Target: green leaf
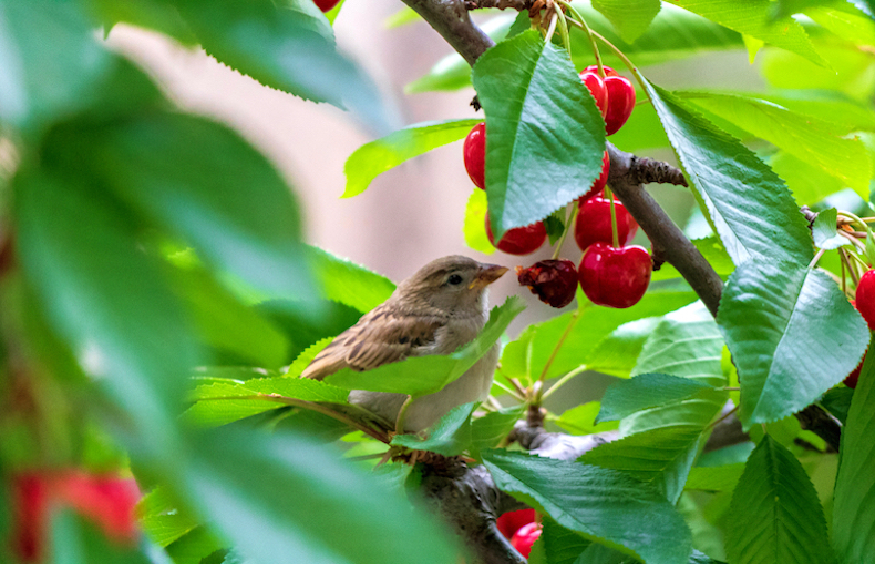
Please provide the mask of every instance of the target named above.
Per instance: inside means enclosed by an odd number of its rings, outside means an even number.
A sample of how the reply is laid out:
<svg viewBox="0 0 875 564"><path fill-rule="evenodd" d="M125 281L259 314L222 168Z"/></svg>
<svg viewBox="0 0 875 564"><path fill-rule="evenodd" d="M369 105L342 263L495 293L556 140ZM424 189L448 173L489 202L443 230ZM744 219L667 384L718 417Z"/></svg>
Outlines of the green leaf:
<svg viewBox="0 0 875 564"><path fill-rule="evenodd" d="M638 555L649 564L685 564L691 551L689 530L681 517L657 490L622 473L577 462L556 460L497 450L490 450L483 453L484 462L499 488L544 511L565 528L582 534L586 537Z"/></svg>
<svg viewBox="0 0 875 564"><path fill-rule="evenodd" d="M471 426L471 447L472 455L479 456L479 451L484 449L498 446L506 438L516 423L525 413L525 405L515 406L488 413L483 416L473 420Z"/></svg>
<svg viewBox="0 0 875 564"><path fill-rule="evenodd" d="M382 173L395 167L414 157L465 137L473 127L483 120L465 119L421 123L408 126L385 137L364 144L349 156L344 166L344 170L347 180L346 188L342 197L346 198L356 196L364 192L373 180Z"/></svg>
<svg viewBox="0 0 875 564"><path fill-rule="evenodd" d="M632 373L635 381L643 373L661 373L694 381L713 387L686 398L658 406L654 406L625 417L620 426L621 435L627 436L633 433L661 427L705 427L728 400L728 393L713 388L727 384L721 364L723 340L710 312L699 302L666 315L647 340Z"/></svg>
<svg viewBox="0 0 875 564"><path fill-rule="evenodd" d="M594 357L587 365L588 369L622 378L628 378L635 366L639 355L648 337L660 322L660 317L650 317L626 323L620 326L599 342Z"/></svg>
<svg viewBox="0 0 875 564"><path fill-rule="evenodd" d="M230 361L244 362L251 365L276 368L288 362L289 343L284 335L269 321L263 317L254 309L243 304L202 269L177 269L172 272L176 282L174 286L189 308L202 339L223 355L230 357Z"/></svg>
<svg viewBox="0 0 875 564"><path fill-rule="evenodd" d="M860 195L868 195L869 180L872 176L872 164L865 147L859 139L843 138L847 132L846 128L817 116L805 115L794 112L772 101L767 101L754 96L705 92L684 92L677 95L758 137L766 140L783 150L839 179L843 185L853 187Z"/></svg>
<svg viewBox="0 0 875 564"><path fill-rule="evenodd" d="M601 408L595 422L616 421L641 410L675 404L683 400L702 395L706 392L712 392L716 388L705 383L686 378L655 373L640 375L630 379L615 382L608 387L601 402Z"/></svg>
<svg viewBox="0 0 875 564"><path fill-rule="evenodd" d="M310 401L319 401L343 403L347 402L348 390L310 379L279 377L279 378L251 379L244 382L236 381L216 382L197 386L190 399L197 402L184 413L184 420L200 426L221 426L254 415L285 407L289 404L282 401L284 397Z"/></svg>
<svg viewBox="0 0 875 564"><path fill-rule="evenodd" d="M180 511L177 502L167 488L159 486L144 496L137 505L137 513L140 525L149 538L160 547L166 547L198 527L198 523L196 519L185 511Z"/></svg>
<svg viewBox="0 0 875 564"><path fill-rule="evenodd" d="M865 324L832 279L823 272L780 262L749 261L740 266L730 278L722 297L717 320L738 370L741 389L740 419L745 429L756 423L770 423L800 410L814 401L830 387L841 381L857 365L867 345Z"/></svg>
<svg viewBox="0 0 875 564"><path fill-rule="evenodd" d="M600 410L600 402L596 401L591 401L581 405L577 406L562 413L556 421L557 425L574 435L586 435L611 430L617 429L620 423L616 422L607 422L595 423L595 420Z"/></svg>
<svg viewBox="0 0 875 564"><path fill-rule="evenodd" d="M852 244L849 240L837 234L836 229L836 223L837 213L835 207L819 212L814 222L812 229L812 234L815 245L819 248L826 250L831 250Z"/></svg>
<svg viewBox="0 0 875 564"><path fill-rule="evenodd" d="M500 238L507 229L532 224L585 193L601 172L605 141L603 122L591 94L581 82L565 52L551 44L544 44L538 32L528 31L496 45L481 56L474 65L473 81L486 115L486 193L495 237Z"/></svg>
<svg viewBox="0 0 875 564"><path fill-rule="evenodd" d="M735 267L731 259L717 236L712 235L704 238L698 239L692 241L703 257L722 278L727 278L733 271ZM651 280L651 285L658 281L681 278L681 276L673 266L668 263L664 263L661 267L659 271L652 273Z"/></svg>
<svg viewBox="0 0 875 564"><path fill-rule="evenodd" d="M503 305L494 307L482 332L472 341L452 354L444 355L431 355L410 357L401 362L388 364L363 372L345 368L327 377L326 382L350 389L381 392L404 393L418 397L439 391L447 384L457 379L480 359L498 340L508 325L525 307L518 297L510 295ZM410 373L417 373L417 379L411 380Z"/></svg>
<svg viewBox="0 0 875 564"><path fill-rule="evenodd" d="M581 366L599 362L599 343L622 324L639 319L661 315L688 304L696 298L692 292L671 292L666 293L648 293L634 307L623 309L589 307L589 302L579 292L578 301L582 310L567 313L542 323L530 325L520 336L505 347L502 356L502 373L509 377L526 378L531 377L538 378L552 356L545 378L557 377ZM573 325L555 356L554 351L573 320Z"/></svg>
<svg viewBox="0 0 875 564"><path fill-rule="evenodd" d="M195 116L166 112L156 112L105 127L59 129L50 140L50 150L60 168L84 161L127 203L192 243L208 259L259 289L287 298L307 299L314 291L301 256L300 236L301 228L297 203L279 172L259 153L231 129Z"/></svg>
<svg viewBox="0 0 875 564"><path fill-rule="evenodd" d="M485 191L479 188L475 187L466 204L463 230L466 244L472 249L488 256L494 253L496 249L489 240L486 234L485 227L485 219L487 211L487 204Z"/></svg>
<svg viewBox="0 0 875 564"><path fill-rule="evenodd" d="M814 48L809 38L800 24L791 18L783 18L774 22L771 17L773 4L770 0L748 0L744 2L737 2L733 0L669 0L670 2L690 11L703 16L721 25L739 32L748 34L767 43L793 52L815 63L828 67L829 65Z"/></svg>
<svg viewBox="0 0 875 564"><path fill-rule="evenodd" d="M730 561L736 564L753 564L777 562L784 564L827 564L834 560L829 544L822 507L809 478L799 461L784 447L766 435L750 456L738 485L733 493L730 511L732 515L745 517L741 519L729 519L726 534L726 550Z"/></svg>
<svg viewBox="0 0 875 564"><path fill-rule="evenodd" d="M262 433L231 432L226 428L192 436L191 447L194 454L181 488L190 501L241 554L256 561L278 564L329 563L381 564L407 561L412 553L424 564L443 564L454 560L456 553L449 536L432 517L414 507L396 490L388 488L385 481L342 460L337 450L318 446L301 436L284 433L268 436Z"/></svg>
<svg viewBox="0 0 875 564"><path fill-rule="evenodd" d="M691 470L685 486L686 489L699 490L714 492L728 491L732 490L737 486L746 465L743 462L736 463L715 467L698 467Z"/></svg>
<svg viewBox="0 0 875 564"><path fill-rule="evenodd" d="M736 265L752 257L808 263L813 256L808 228L791 195L778 176L737 140L718 130L674 95L645 81L652 101L671 141L680 162L703 204L708 211L724 246Z"/></svg>
<svg viewBox="0 0 875 564"><path fill-rule="evenodd" d="M688 473L705 438L703 434L704 425L657 428L630 435L619 440L600 445L585 454L580 460L597 466L619 470L629 474L644 482L654 484L670 503L676 504L683 489Z"/></svg>
<svg viewBox="0 0 875 564"><path fill-rule="evenodd" d="M593 7L607 17L619 32L622 39L628 43L633 43L646 31L654 17L659 13L661 5L660 0L635 0L631 1L619 0L594 0L592 3Z"/></svg>
<svg viewBox="0 0 875 564"><path fill-rule="evenodd" d="M565 232L565 217L564 210L560 209L544 218L543 222L547 233L549 246L555 245Z"/></svg>
<svg viewBox="0 0 875 564"><path fill-rule="evenodd" d="M85 370L96 378L134 425L136 438L145 442L138 446L156 456L171 450L176 442L174 418L179 411L185 385L183 375L197 362L199 353L183 310L161 275L160 266L140 250L130 216L101 192L70 175L65 181L40 172L19 175L13 182L19 251L26 280L36 295L51 325L64 339Z"/></svg>
<svg viewBox="0 0 875 564"><path fill-rule="evenodd" d="M279 5L269 0L188 0L184 2L173 2L205 50L221 62L269 87L285 91L307 100L329 103L343 109L351 109L357 117L376 130L385 130L388 118L376 85L360 68L338 50L328 21L311 1L293 0Z"/></svg>
<svg viewBox="0 0 875 564"><path fill-rule="evenodd" d="M543 531L539 539L544 545L546 561L552 564L575 564L583 551L592 544L589 540L576 533L561 526L547 515L542 519Z"/></svg>
<svg viewBox="0 0 875 564"><path fill-rule="evenodd" d="M843 430L840 451L840 465L836 481L832 528L835 547L841 564L862 563L870 564L875 553L875 474L871 471L875 463L875 453L872 438L875 433L875 355L868 354L862 368Z"/></svg>
<svg viewBox="0 0 875 564"><path fill-rule="evenodd" d="M784 151L780 151L771 156L769 163L772 169L786 182L798 205L812 205L816 204L828 196L837 192L842 189L844 183L813 164L802 160Z"/></svg>
<svg viewBox="0 0 875 564"><path fill-rule="evenodd" d="M309 265L318 281L324 298L344 304L366 313L389 298L395 288L394 284L387 278L351 261L338 257L318 247L306 246L305 253Z"/></svg>
<svg viewBox="0 0 875 564"><path fill-rule="evenodd" d="M424 450L447 456L456 456L461 454L470 446L472 437L471 422L471 414L480 402L471 402L456 407L444 414L438 422L431 427L428 438L423 439L416 435L396 435L389 444L420 450Z"/></svg>
<svg viewBox="0 0 875 564"><path fill-rule="evenodd" d="M0 121L21 129L34 129L62 115L79 109L90 102L89 98L91 87L108 71L113 59L94 39L91 24L79 3L38 0L23 2L16 0L0 1L0 52L5 53L0 68Z"/></svg>
<svg viewBox="0 0 875 564"><path fill-rule="evenodd" d="M326 337L321 339L300 353L292 364L288 368L286 372L286 377L298 378L306 367L311 363L320 352L330 344L334 337Z"/></svg>

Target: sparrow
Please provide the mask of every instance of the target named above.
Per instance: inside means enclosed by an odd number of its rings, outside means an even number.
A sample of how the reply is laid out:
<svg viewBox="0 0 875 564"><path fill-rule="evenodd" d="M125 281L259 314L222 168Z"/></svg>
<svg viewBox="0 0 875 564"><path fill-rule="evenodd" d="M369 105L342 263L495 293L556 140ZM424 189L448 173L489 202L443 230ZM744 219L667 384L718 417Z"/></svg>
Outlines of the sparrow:
<svg viewBox="0 0 875 564"><path fill-rule="evenodd" d="M302 372L302 377L321 380L346 366L359 372L402 360L408 357L435 354L450 354L474 339L483 328L488 317L487 287L508 271L504 266L482 263L463 256L449 256L432 261L401 283L387 300L366 314L354 325L333 339ZM497 342L482 358L459 378L435 393L413 399L405 410L402 430L406 432L420 432L430 427L453 408L466 403L484 399L490 390L500 350ZM395 423L408 395L353 390L349 395L349 402L365 409Z"/></svg>

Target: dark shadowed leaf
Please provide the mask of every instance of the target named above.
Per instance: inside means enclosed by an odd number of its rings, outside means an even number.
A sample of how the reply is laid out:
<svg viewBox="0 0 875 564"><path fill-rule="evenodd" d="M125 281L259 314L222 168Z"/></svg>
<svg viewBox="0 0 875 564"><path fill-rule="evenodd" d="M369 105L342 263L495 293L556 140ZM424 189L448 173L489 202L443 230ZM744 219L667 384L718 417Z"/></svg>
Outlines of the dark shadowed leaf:
<svg viewBox="0 0 875 564"><path fill-rule="evenodd" d="M833 530L834 544L841 563L870 562L875 552L875 472L871 472L875 464L875 442L871 439L875 433L875 355L868 354L853 394L853 399L842 434L840 466L836 482L833 515Z"/></svg>
<svg viewBox="0 0 875 564"><path fill-rule="evenodd" d="M799 461L784 447L766 435L751 455L733 495L730 509L731 515L744 516L744 519L730 519L726 535L726 550L732 564L764 564L774 562L784 564L828 564L834 560L828 539L823 511L812 483Z"/></svg>

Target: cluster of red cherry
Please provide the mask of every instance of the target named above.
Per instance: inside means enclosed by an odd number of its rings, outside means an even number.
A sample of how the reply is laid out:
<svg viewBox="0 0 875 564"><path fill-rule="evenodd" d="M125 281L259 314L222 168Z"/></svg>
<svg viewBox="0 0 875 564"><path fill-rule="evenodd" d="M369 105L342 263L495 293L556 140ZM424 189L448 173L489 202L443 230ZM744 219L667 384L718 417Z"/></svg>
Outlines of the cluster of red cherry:
<svg viewBox="0 0 875 564"><path fill-rule="evenodd" d="M11 503L13 510L12 550L22 563L35 563L44 561L49 534L47 530L52 509L59 506L69 507L99 526L105 535L114 542L129 546L135 546L139 533L135 512L135 507L141 496L135 480L114 475L97 475L78 470L73 469L60 471L31 471L14 474L11 480Z"/></svg>
<svg viewBox="0 0 875 564"><path fill-rule="evenodd" d="M639 301L648 287L652 268L649 253L641 246L626 246L636 234L638 226L623 204L616 200L606 199L604 191L609 173L609 154L605 151L602 171L587 193L576 200L578 207L573 236L583 254L578 268L572 261L552 259L537 262L528 268L517 267L518 282L530 288L543 302L555 307L564 307L573 301L578 284L592 302L601 305L620 308L630 307ZM603 66L604 76L600 75L598 66L592 65L580 73L580 78L593 96L606 125L606 134L613 135L627 121L635 104L635 91L630 81L609 67ZM528 255L542 246L548 237L543 221L506 231L501 240L495 243L488 212L484 221L487 237L500 250L511 255ZM475 185L485 190L485 123L476 124L466 138L463 150L465 168ZM614 209L616 240L613 233L611 214L612 204Z"/></svg>
<svg viewBox="0 0 875 564"><path fill-rule="evenodd" d="M855 300L851 300L852 305L857 309L866 321L870 331L875 331L875 270L869 270L860 277L855 293ZM844 384L851 388L855 388L866 356L865 352L860 362L845 379Z"/></svg>

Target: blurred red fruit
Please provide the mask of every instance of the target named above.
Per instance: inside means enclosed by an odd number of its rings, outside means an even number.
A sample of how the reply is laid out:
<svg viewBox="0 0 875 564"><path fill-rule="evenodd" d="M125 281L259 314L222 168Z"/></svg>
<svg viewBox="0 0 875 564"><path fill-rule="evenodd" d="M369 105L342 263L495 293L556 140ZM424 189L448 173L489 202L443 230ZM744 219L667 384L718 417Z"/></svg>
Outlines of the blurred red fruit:
<svg viewBox="0 0 875 564"><path fill-rule="evenodd" d="M535 521L535 511L532 507L511 512L505 513L496 519L496 525L499 530L506 538L511 539L516 532L525 524Z"/></svg>
<svg viewBox="0 0 875 564"><path fill-rule="evenodd" d="M44 474L37 472L24 472L11 477L12 494L11 498L13 525L12 549L20 561L26 563L38 562L43 560L43 547L48 520L49 491L50 487Z"/></svg>
<svg viewBox="0 0 875 564"><path fill-rule="evenodd" d="M520 528L514 535L511 540L511 545L526 558L528 558L533 545L542 532L542 524L535 522L531 522Z"/></svg>
<svg viewBox="0 0 875 564"><path fill-rule="evenodd" d="M546 230L544 226L543 222L539 221L534 224L525 227L515 228L506 231L501 241L495 243L490 221L488 213L485 220L486 233L490 242L500 250L508 254L520 256L530 254L543 245L547 238Z"/></svg>

